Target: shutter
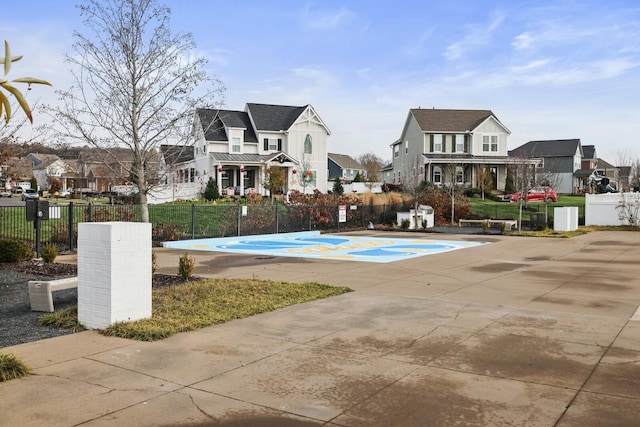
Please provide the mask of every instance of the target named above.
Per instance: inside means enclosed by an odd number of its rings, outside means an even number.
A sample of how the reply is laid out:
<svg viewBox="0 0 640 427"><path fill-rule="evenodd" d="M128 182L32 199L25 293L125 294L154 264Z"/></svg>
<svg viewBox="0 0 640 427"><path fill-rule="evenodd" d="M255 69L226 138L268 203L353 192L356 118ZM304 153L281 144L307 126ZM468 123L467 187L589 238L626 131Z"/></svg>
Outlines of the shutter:
<svg viewBox="0 0 640 427"><path fill-rule="evenodd" d="M430 136L430 150L429 150L432 154L434 150L434 136L432 133Z"/></svg>
<svg viewBox="0 0 640 427"><path fill-rule="evenodd" d="M278 151L282 151L282 139L278 139L277 143L277 147Z"/></svg>
<svg viewBox="0 0 640 427"><path fill-rule="evenodd" d="M445 153L446 153L446 136L448 135L444 134L441 136L442 140L442 152Z"/></svg>
<svg viewBox="0 0 640 427"><path fill-rule="evenodd" d="M470 137L469 135L465 135L464 138L464 151L465 153L469 153L469 141Z"/></svg>
<svg viewBox="0 0 640 427"><path fill-rule="evenodd" d="M451 136L452 140L452 153L456 153L457 147L457 134L456 136L455 134Z"/></svg>
<svg viewBox="0 0 640 427"><path fill-rule="evenodd" d="M268 146L268 138L264 138L264 151L268 151L269 147Z"/></svg>

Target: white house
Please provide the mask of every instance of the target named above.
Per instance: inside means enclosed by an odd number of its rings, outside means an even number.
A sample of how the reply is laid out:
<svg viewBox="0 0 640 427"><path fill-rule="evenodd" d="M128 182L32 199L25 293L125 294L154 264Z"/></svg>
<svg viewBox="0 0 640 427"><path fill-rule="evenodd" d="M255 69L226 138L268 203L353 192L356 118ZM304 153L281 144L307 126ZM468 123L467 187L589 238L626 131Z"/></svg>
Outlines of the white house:
<svg viewBox="0 0 640 427"><path fill-rule="evenodd" d="M398 184L406 183L413 179L420 181L424 180L438 185L454 182L461 185L479 187L484 173L490 174L493 188L500 190L505 188L508 160L507 151L507 140L510 132L490 110L471 110L425 109L417 108L409 111L399 139L391 144L392 152L392 182Z"/></svg>
<svg viewBox="0 0 640 427"><path fill-rule="evenodd" d="M222 194L245 194L251 192L267 195L264 184L267 171L271 168L283 168L285 182L281 191L284 195L294 189L310 193L317 189L325 194L327 190L327 140L331 132L312 106L289 106L248 103L244 111L212 109L199 109L196 113L194 127L194 170L192 171L200 181L206 184L210 175L214 177Z"/></svg>

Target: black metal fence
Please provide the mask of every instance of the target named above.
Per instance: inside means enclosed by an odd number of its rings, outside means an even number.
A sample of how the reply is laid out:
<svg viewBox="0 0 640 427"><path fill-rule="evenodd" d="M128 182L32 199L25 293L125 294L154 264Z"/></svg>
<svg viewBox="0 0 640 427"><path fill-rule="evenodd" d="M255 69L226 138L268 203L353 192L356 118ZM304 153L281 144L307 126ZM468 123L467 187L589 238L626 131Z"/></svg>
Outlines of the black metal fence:
<svg viewBox="0 0 640 427"><path fill-rule="evenodd" d="M375 224L390 224L396 220L396 212L408 209L404 203L380 205L311 205L307 206L295 205L207 204L180 203L149 206L149 214L152 225L152 238L156 242L184 239L283 233L316 230L334 230L364 228L371 222ZM78 222L141 221L141 210L139 205L69 204L67 205L49 205L49 219L40 221L40 244L54 243L61 248L73 250L77 243ZM36 248L36 235L35 222L27 220L25 206L13 207L0 207L0 238L20 240Z"/></svg>

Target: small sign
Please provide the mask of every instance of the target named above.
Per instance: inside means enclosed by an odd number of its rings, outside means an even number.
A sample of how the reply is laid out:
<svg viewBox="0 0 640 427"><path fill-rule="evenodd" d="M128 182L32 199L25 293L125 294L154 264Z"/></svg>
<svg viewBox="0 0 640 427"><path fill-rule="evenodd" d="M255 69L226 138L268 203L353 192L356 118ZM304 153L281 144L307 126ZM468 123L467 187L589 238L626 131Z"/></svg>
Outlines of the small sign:
<svg viewBox="0 0 640 427"><path fill-rule="evenodd" d="M346 222L347 217L346 212L346 205L340 205L339 208L339 222L342 223Z"/></svg>
<svg viewBox="0 0 640 427"><path fill-rule="evenodd" d="M244 205L242 207L242 216L247 216L248 210L247 212L247 207L248 206Z"/></svg>

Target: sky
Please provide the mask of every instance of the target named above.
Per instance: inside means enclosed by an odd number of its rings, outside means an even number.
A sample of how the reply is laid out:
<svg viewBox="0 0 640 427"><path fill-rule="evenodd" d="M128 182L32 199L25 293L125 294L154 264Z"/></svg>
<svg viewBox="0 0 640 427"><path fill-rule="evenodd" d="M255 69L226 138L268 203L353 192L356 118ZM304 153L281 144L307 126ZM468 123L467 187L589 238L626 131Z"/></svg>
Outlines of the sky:
<svg viewBox="0 0 640 427"><path fill-rule="evenodd" d="M489 109L510 131L509 150L532 140L580 138L583 145L595 145L598 157L620 166L625 158L640 158L640 4L636 1L538 1L460 0L402 1L326 0L314 2L279 0L228 2L208 0L158 0L172 10L171 29L193 33L198 54L208 58L207 73L220 78L226 87L223 109L244 110L246 102L299 106L311 104L330 130L328 151L357 157L371 151L386 161L391 159L390 144L399 138L410 108ZM83 32L84 26L76 8L77 0L32 0L28 3L4 2L0 19L0 36L11 44L12 54L25 57L13 65L9 78L31 76L48 79L55 87L35 86L28 99L50 104L56 102L55 89L69 89L72 80L64 56L72 51L73 31Z"/></svg>

